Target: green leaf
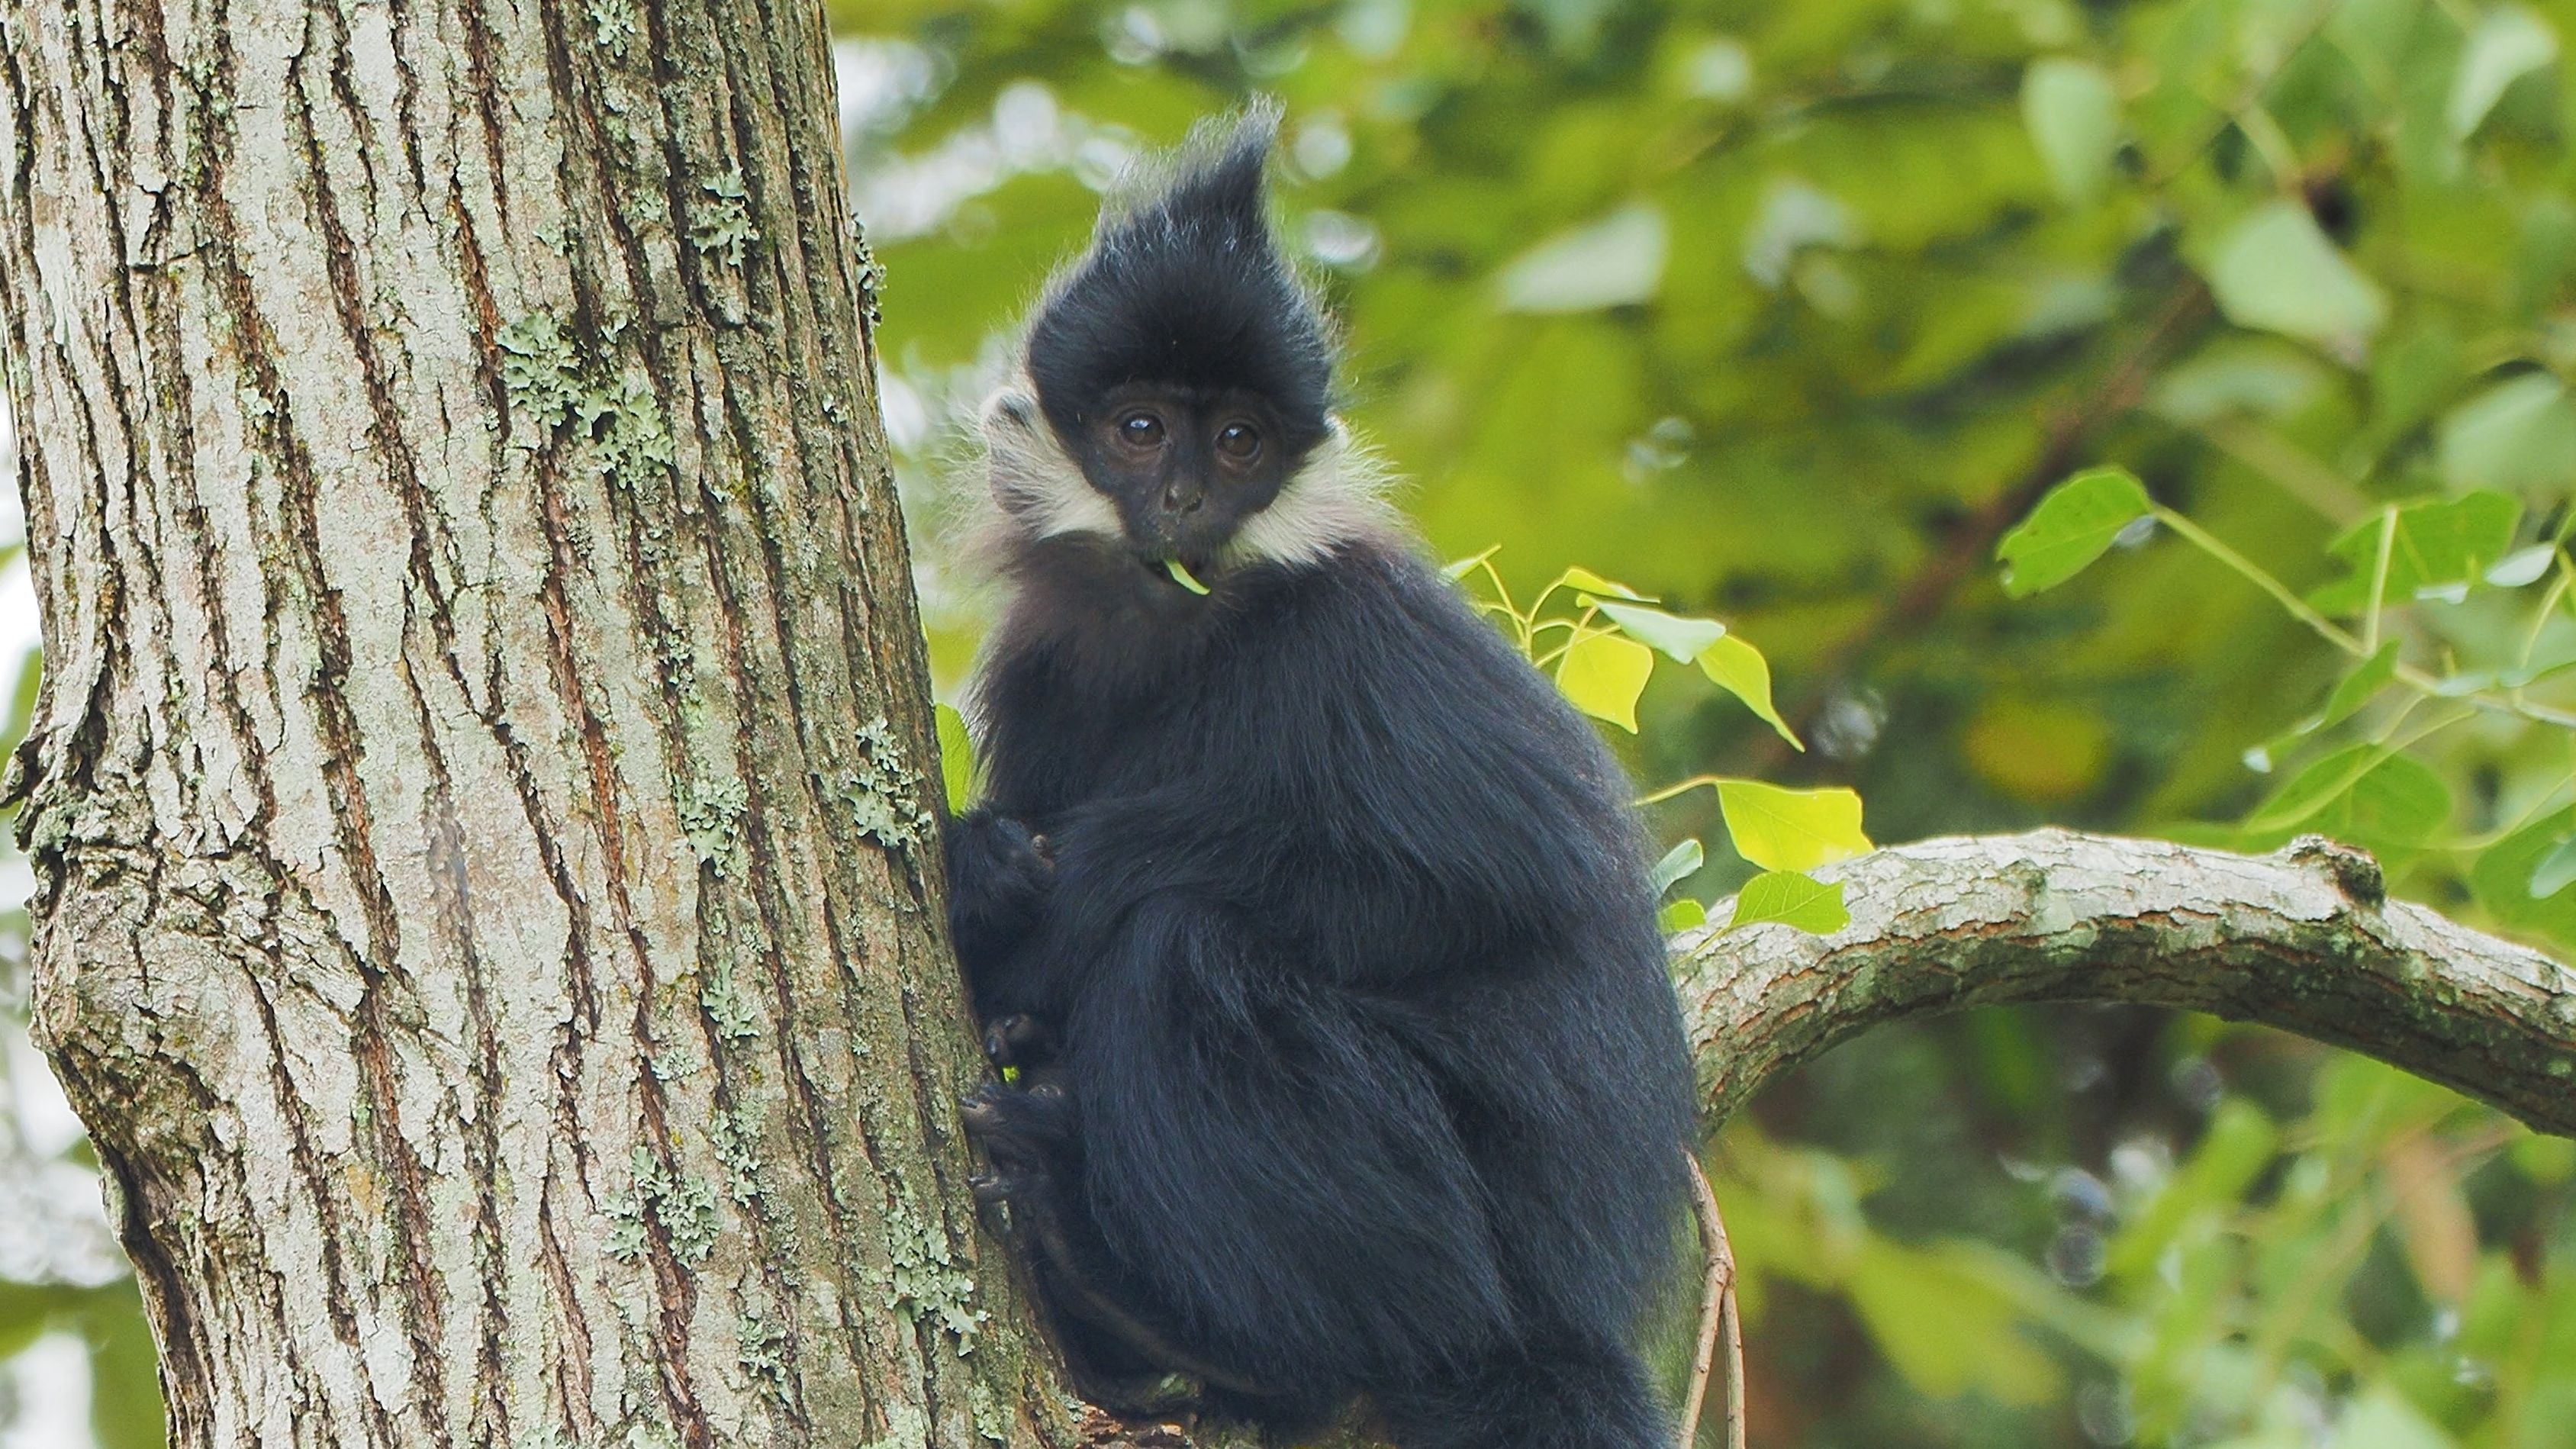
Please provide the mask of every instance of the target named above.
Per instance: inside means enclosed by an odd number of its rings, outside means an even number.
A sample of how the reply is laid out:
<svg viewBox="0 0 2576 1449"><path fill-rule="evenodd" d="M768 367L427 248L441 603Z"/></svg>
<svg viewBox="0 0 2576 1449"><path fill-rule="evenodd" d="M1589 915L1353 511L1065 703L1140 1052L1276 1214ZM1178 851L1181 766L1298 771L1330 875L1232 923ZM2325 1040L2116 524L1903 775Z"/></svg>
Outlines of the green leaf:
<svg viewBox="0 0 2576 1449"><path fill-rule="evenodd" d="M2055 188L2066 199L2082 202L2100 195L2108 180L2121 133L2120 103L2109 75L2096 65L2064 56L2046 56L2033 61L2025 71L2021 94L2022 116Z"/></svg>
<svg viewBox="0 0 2576 1449"><path fill-rule="evenodd" d="M2476 132L2514 80L2550 65L2558 55L2559 39L2544 18L2523 6L2509 5L2490 10L2481 18L2463 49L2444 113L2452 137L2463 141Z"/></svg>
<svg viewBox="0 0 2576 1449"><path fill-rule="evenodd" d="M1768 663L1756 647L1732 633L1711 643L1700 655L1697 661L1707 678L1736 697L1797 750L1806 748L1774 708Z"/></svg>
<svg viewBox="0 0 2576 1449"><path fill-rule="evenodd" d="M1813 934L1831 934L1849 923L1850 917L1844 903L1842 884L1819 881L1796 871L1767 871L1749 880L1738 895L1729 929L1766 922L1782 923Z"/></svg>
<svg viewBox="0 0 2576 1449"><path fill-rule="evenodd" d="M2530 1133L2518 1137L2508 1145L2507 1155L2519 1172L2535 1184L2544 1187L2558 1186L2576 1176L2576 1139Z"/></svg>
<svg viewBox="0 0 2576 1449"><path fill-rule="evenodd" d="M2508 929L2541 932L2564 944L2576 944L2576 892L2560 891L2544 895L2533 889L2542 865L2576 834L2576 808L2556 810L2503 838L2479 855L2469 870L2470 891L2498 925Z"/></svg>
<svg viewBox="0 0 2576 1449"><path fill-rule="evenodd" d="M2430 768L2414 758L2365 743L2344 747L2316 760L2291 779L2246 822L2247 845L2256 849L2274 849L2294 834L2314 832L2393 858L2423 846L2448 820L2453 804L2450 790Z"/></svg>
<svg viewBox="0 0 2576 1449"><path fill-rule="evenodd" d="M2376 651L2344 676L2332 690L2319 717L2307 730L2329 728L2348 718L2366 704L2394 679L2398 661L2398 642L2392 639L2383 642Z"/></svg>
<svg viewBox="0 0 2576 1449"><path fill-rule="evenodd" d="M2486 571L2509 550L2521 515L2521 504L2502 494L2483 490L2452 498L2425 499L2393 506L2395 525L2389 536L2384 601L2397 604L2446 591L2462 591L2482 581ZM2348 565L2346 577L2312 592L2308 601L2321 612L2352 615L2367 608L2381 544L2383 515L2374 514L2333 541L2328 551Z"/></svg>
<svg viewBox="0 0 2576 1449"><path fill-rule="evenodd" d="M2222 337L2161 375L2149 390L2149 405L2160 414L2186 426L2199 427L2233 417L2285 418L2307 406L2328 384L2326 369L2306 350L2276 337Z"/></svg>
<svg viewBox="0 0 2576 1449"><path fill-rule="evenodd" d="M1667 904L1658 915L1659 925L1664 934L1671 935L1705 925L1707 920L1706 909L1702 903L1694 899L1681 898Z"/></svg>
<svg viewBox="0 0 2576 1449"><path fill-rule="evenodd" d="M2535 582L2547 573L2557 553L2557 544L2543 543L2517 550L2507 555L2485 571L2483 579L2488 585L2503 588L2520 588Z"/></svg>
<svg viewBox="0 0 2576 1449"><path fill-rule="evenodd" d="M2356 269L2324 235L2305 206L2284 198L2267 204L2238 222L2214 248L2203 271L2223 313L2239 326L2277 332L2316 343L2344 346L2366 339L2386 320L2387 304L2379 285Z"/></svg>
<svg viewBox="0 0 2576 1449"><path fill-rule="evenodd" d="M1653 652L1644 646L1612 633L1582 635L1561 655L1556 678L1562 693L1582 711L1636 733L1635 705L1653 669Z"/></svg>
<svg viewBox="0 0 2576 1449"><path fill-rule="evenodd" d="M2336 1449L2454 1449L2454 1440L2403 1397L2393 1385L2383 1380L2364 1391L2347 1407L2336 1426L2332 1442Z"/></svg>
<svg viewBox="0 0 2576 1449"><path fill-rule="evenodd" d="M2348 791L2385 757L2379 747L2365 742L2346 746L2315 760L2279 788L2245 820L2243 828L2253 835L2290 833Z"/></svg>
<svg viewBox="0 0 2576 1449"><path fill-rule="evenodd" d="M1669 230L1663 212L1651 202L1635 201L1593 224L1549 239L1516 258L1496 277L1496 290L1503 310L1534 313L1570 313L1641 304L1653 300L1660 289L1670 246Z"/></svg>
<svg viewBox="0 0 2576 1449"><path fill-rule="evenodd" d="M1750 863L1769 871L1803 871L1861 854L1873 847L1862 828L1862 803L1858 795L1845 787L1794 790L1754 781L1729 779L1716 782L1723 817L1737 852Z"/></svg>
<svg viewBox="0 0 2576 1449"><path fill-rule="evenodd" d="M2555 491L2576 476L2576 405L2571 403L2566 385L2549 372L2531 372L2507 379L2481 391L2445 414L2438 425L2437 456L2444 481L2453 491L2479 487L2501 488L2531 495L2537 490Z"/></svg>
<svg viewBox="0 0 2576 1449"><path fill-rule="evenodd" d="M972 797L975 764L972 742L962 714L952 706L940 702L934 709L942 781L948 808L952 814L963 811Z"/></svg>
<svg viewBox="0 0 2576 1449"><path fill-rule="evenodd" d="M2530 879L2529 892L2534 899L2544 899L2554 895L2576 881L2576 837L2571 837L2542 858L2533 868Z"/></svg>
<svg viewBox="0 0 2576 1449"><path fill-rule="evenodd" d="M1595 600L1593 605L1631 637L1665 653L1681 664L1695 662L1710 644L1726 635L1725 625L1712 620L1679 616L1644 607L1607 600Z"/></svg>
<svg viewBox="0 0 2576 1449"><path fill-rule="evenodd" d="M1659 860L1649 875L1654 893L1659 898L1676 883L1701 869L1705 862L1705 852L1698 838L1688 838L1676 845Z"/></svg>
<svg viewBox="0 0 2576 1449"><path fill-rule="evenodd" d="M2068 580L2101 556L2123 529L2151 512L2152 504L2140 482L2124 468L2099 468L2080 473L2055 486L1998 546L1998 557L2005 565L2003 587L2010 597L2024 598Z"/></svg>

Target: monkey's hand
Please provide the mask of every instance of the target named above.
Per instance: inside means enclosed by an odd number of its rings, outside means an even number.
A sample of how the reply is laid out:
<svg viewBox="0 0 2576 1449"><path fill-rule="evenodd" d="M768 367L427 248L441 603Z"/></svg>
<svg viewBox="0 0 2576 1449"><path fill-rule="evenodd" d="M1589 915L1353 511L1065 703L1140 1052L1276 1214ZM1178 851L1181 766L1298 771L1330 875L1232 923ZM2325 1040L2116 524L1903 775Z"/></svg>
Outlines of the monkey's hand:
<svg viewBox="0 0 2576 1449"><path fill-rule="evenodd" d="M960 1119L970 1139L983 1150L990 1170L970 1182L976 1198L982 1202L1025 1199L1049 1189L1058 1163L1071 1148L1075 1129L1073 1106L1060 1080L1050 1073L1034 1073L1025 1087L990 1082L973 1090L961 1100Z"/></svg>
<svg viewBox="0 0 2576 1449"><path fill-rule="evenodd" d="M952 936L962 963L971 974L1000 962L1034 928L1053 884L1054 866L1047 841L1017 819L980 809L967 812L953 821L946 838Z"/></svg>

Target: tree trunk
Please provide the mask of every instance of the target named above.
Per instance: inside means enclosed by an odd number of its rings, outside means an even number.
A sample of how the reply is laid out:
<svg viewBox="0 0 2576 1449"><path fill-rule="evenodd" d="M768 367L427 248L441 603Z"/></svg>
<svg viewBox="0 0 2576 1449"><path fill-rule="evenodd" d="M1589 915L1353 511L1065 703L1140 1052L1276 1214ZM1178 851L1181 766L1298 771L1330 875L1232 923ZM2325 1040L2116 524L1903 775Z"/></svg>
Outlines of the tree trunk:
<svg viewBox="0 0 2576 1449"><path fill-rule="evenodd" d="M26 437L18 464L46 633L45 695L14 780L34 861L38 1027L93 1134L161 1346L175 1443L195 1445L661 1445L1048 1442L1071 1432L996 1253L975 1237L953 1102L977 1072L941 930L926 671L866 349L870 270L846 214L824 19L814 1L48 0L0 13L0 362Z"/></svg>

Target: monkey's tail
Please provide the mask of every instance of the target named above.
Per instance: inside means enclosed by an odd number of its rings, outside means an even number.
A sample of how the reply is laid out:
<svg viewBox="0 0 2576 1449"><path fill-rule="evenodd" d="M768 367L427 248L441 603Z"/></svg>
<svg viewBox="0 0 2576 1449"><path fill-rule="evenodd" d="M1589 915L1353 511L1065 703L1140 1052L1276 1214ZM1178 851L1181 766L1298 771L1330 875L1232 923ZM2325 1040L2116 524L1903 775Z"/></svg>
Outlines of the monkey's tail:
<svg viewBox="0 0 2576 1449"><path fill-rule="evenodd" d="M1370 1397L1399 1449L1671 1449L1673 1428L1651 1389L1643 1365L1624 1347L1572 1339L1549 1339L1525 1344L1453 1376L1375 1388Z"/></svg>

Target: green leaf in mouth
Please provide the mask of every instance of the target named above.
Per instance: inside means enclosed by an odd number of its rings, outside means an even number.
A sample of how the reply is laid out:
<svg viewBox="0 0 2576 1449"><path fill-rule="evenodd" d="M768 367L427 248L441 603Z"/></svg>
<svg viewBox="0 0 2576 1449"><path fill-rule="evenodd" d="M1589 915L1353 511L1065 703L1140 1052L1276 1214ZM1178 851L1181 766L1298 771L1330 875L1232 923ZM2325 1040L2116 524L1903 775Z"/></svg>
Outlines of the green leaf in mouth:
<svg viewBox="0 0 2576 1449"><path fill-rule="evenodd" d="M1203 596L1210 594L1210 589L1191 573L1187 566L1176 557L1164 560L1165 570L1174 582L1193 593Z"/></svg>

